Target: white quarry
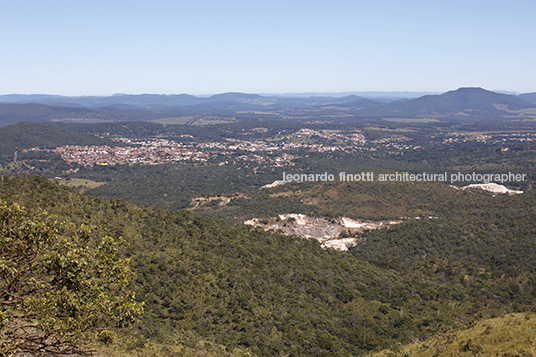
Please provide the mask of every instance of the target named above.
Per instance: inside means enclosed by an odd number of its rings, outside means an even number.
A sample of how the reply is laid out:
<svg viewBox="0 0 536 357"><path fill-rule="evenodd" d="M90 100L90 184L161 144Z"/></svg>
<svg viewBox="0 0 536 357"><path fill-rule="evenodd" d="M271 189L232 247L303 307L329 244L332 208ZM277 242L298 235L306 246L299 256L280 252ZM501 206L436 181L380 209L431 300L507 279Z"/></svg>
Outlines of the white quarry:
<svg viewBox="0 0 536 357"><path fill-rule="evenodd" d="M464 190L471 189L476 189L480 190L487 191L493 194L509 194L507 195L523 194L523 191L521 191L511 190L504 186L496 183L486 183L482 184L473 184L466 186L460 188Z"/></svg>
<svg viewBox="0 0 536 357"><path fill-rule="evenodd" d="M321 243L322 249L330 248L343 251L347 251L351 247L362 241L361 235L364 231L390 227L403 221L382 221L356 220L345 217L333 219L315 217L311 217L303 214L281 214L277 218L263 219L259 219L255 218L244 222L245 224L260 227L266 230L272 230L277 231L286 235L295 235L302 238L309 238L316 239Z"/></svg>

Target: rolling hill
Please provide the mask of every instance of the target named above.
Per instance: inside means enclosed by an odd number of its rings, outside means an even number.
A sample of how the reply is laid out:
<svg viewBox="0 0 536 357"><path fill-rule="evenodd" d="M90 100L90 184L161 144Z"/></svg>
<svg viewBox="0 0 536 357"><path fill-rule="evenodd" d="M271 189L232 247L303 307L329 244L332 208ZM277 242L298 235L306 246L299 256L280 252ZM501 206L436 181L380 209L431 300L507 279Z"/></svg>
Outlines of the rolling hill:
<svg viewBox="0 0 536 357"><path fill-rule="evenodd" d="M536 320L533 313L517 313L470 323L463 327L439 334L426 341L418 342L404 346L397 346L391 349L372 354L368 357L414 356L429 357L472 356L533 356L536 346L533 336L533 332L536 327Z"/></svg>
<svg viewBox="0 0 536 357"><path fill-rule="evenodd" d="M73 97L42 95L8 95L0 96L0 103L23 104L29 103L63 107L98 108L112 107L126 109L139 109L155 111L164 111L179 107L198 107L202 109L218 108L229 109L238 105L250 105L244 108L275 108L304 107L334 103L346 103L361 98L354 95L342 97L317 96L305 97L291 97L263 96L256 94L252 94L233 92L229 92L205 97L198 97L186 94L172 95L163 95L149 94L131 95L121 94L105 97Z"/></svg>
<svg viewBox="0 0 536 357"><path fill-rule="evenodd" d="M383 105L371 107L365 110L360 111L360 116L387 117L395 117L399 118L410 117L427 117L443 119L452 119L457 120L470 118L473 119L480 119L513 118L518 116L521 110L533 110L536 115L536 105L514 96L492 92L479 88L460 88L440 95L428 95L415 99L398 101Z"/></svg>
<svg viewBox="0 0 536 357"><path fill-rule="evenodd" d="M518 95L518 97L526 101L536 104L536 92L534 93L527 93Z"/></svg>
<svg viewBox="0 0 536 357"><path fill-rule="evenodd" d="M53 106L31 103L24 104L6 103L0 103L0 126L3 126L23 121L36 122L64 121L67 122L83 122L87 123L92 122L117 121L149 121L168 116L154 112L142 110L128 110L116 108L105 108L95 109L76 107Z"/></svg>
<svg viewBox="0 0 536 357"><path fill-rule="evenodd" d="M0 127L0 162L12 161L14 152L35 147L54 147L64 145L102 145L111 144L110 140L98 137L94 135L56 127L49 124L26 122L20 122L3 127Z"/></svg>

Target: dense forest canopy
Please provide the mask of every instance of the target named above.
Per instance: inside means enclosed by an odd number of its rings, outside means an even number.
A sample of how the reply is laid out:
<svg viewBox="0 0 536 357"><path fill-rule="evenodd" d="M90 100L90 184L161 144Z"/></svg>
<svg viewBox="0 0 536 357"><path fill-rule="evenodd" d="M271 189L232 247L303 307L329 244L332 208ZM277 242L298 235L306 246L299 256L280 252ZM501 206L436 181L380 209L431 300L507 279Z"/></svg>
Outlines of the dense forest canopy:
<svg viewBox="0 0 536 357"><path fill-rule="evenodd" d="M450 195L452 202L439 203L440 219L412 220L395 227L366 234L366 243L347 253L321 249L316 241L285 236L195 216L188 212L145 208L120 200L104 200L79 194L40 177L4 178L1 182L1 198L9 203L16 202L27 207L30 214L45 209L59 218L78 225L85 224L110 235L123 237L127 245L119 251L122 257L129 258L136 278L130 282L138 300L146 303L142 333L150 339L163 339L178 330L192 331L225 346L247 348L260 355L294 354L299 355L358 355L417 338L423 339L447 326L461 325L480 317L493 317L509 311L529 311L533 309L536 290L533 267L534 221L536 213L533 192L517 196L492 197L488 195L465 192Z"/></svg>

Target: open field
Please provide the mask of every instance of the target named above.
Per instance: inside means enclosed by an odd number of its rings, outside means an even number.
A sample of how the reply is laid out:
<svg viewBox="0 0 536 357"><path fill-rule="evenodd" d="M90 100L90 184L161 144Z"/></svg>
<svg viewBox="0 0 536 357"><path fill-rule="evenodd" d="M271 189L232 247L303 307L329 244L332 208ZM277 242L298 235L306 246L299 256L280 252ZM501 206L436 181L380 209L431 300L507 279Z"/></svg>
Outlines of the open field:
<svg viewBox="0 0 536 357"><path fill-rule="evenodd" d="M66 180L60 180L59 182L64 185L72 187L79 187L81 186L88 189L96 188L105 184L104 182L98 182L91 180L87 179L83 179L73 178L74 179Z"/></svg>
<svg viewBox="0 0 536 357"><path fill-rule="evenodd" d="M432 118L381 118L384 120L392 122L407 123L425 123L436 122L440 122L440 120Z"/></svg>
<svg viewBox="0 0 536 357"><path fill-rule="evenodd" d="M152 122L167 125L207 125L222 124L233 123L237 121L230 118L208 116L184 116L182 117L174 117L158 119Z"/></svg>
<svg viewBox="0 0 536 357"><path fill-rule="evenodd" d="M74 123L93 124L98 123L113 122L113 120L106 119L88 118L60 118L56 119L52 119L49 121L53 122L70 123Z"/></svg>

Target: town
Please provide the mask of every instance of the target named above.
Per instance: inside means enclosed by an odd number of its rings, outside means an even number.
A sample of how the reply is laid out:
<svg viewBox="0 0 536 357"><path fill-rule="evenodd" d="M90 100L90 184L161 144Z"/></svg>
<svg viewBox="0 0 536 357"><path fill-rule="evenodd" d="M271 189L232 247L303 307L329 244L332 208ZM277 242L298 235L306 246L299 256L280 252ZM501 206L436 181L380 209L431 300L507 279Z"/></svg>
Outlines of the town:
<svg viewBox="0 0 536 357"><path fill-rule="evenodd" d="M389 155L402 155L409 150L421 150L424 146L414 144L412 138L398 135L369 141L358 129L345 134L334 131L303 128L291 133L279 134L274 138L251 140L244 140L233 138L225 138L221 141L196 141L192 135L180 135L181 141L160 138L134 139L119 137L110 139L119 144L115 146L93 146L65 145L51 149L33 148L28 151L57 153L69 164L73 163L84 166L128 164L157 165L184 162L196 162L221 165L238 164L266 165L274 167L291 167L296 165L296 160L305 157L310 153L363 153L368 152L373 153L379 151ZM528 142L536 140L536 135L532 133L506 133L463 135L455 133L444 135L440 138L430 135L430 142L439 139L443 145L473 142L481 143L504 144L511 142ZM260 127L241 134L266 133L268 129ZM501 149L506 152L509 147L505 146Z"/></svg>
<svg viewBox="0 0 536 357"><path fill-rule="evenodd" d="M265 164L276 167L290 167L295 165L295 160L303 157L309 152L326 153L339 151L347 153L369 151L376 151L380 147L399 150L419 149L423 147L409 144L410 138L394 138L369 141L358 131L346 135L324 131L320 131L309 129L301 129L298 131L275 140L262 140L250 141L231 138L227 138L223 141L191 142L192 135L185 136L189 141L181 142L165 139L147 139L111 138L119 144L115 146L104 145L100 146L65 145L53 149L33 148L28 151L58 153L68 164L75 163L82 166L129 164L155 165L182 162L207 162L223 165L241 162L249 162L257 164ZM262 132L268 130L264 128L255 128L249 132ZM325 143L315 143L315 139L323 139ZM314 137L313 143L309 143L307 139Z"/></svg>

